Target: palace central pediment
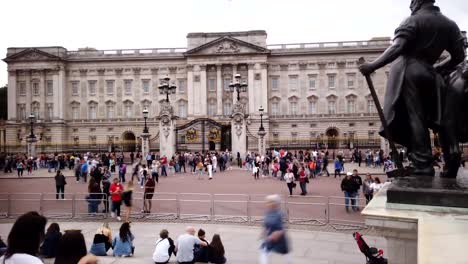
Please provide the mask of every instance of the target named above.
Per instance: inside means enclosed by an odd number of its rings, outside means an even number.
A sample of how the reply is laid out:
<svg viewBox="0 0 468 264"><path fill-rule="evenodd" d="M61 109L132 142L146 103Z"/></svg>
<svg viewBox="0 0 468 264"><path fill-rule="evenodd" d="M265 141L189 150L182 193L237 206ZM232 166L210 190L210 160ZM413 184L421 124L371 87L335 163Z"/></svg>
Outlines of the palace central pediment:
<svg viewBox="0 0 468 264"><path fill-rule="evenodd" d="M62 58L58 56L51 54L35 48L28 48L21 51L19 52L9 56L3 60L8 63L13 62L25 62L46 61L53 61L62 60Z"/></svg>
<svg viewBox="0 0 468 264"><path fill-rule="evenodd" d="M234 38L229 36L225 36L212 41L192 49L185 52L186 56L209 55L226 55L249 54L266 54L270 52L268 49L261 47L257 45Z"/></svg>

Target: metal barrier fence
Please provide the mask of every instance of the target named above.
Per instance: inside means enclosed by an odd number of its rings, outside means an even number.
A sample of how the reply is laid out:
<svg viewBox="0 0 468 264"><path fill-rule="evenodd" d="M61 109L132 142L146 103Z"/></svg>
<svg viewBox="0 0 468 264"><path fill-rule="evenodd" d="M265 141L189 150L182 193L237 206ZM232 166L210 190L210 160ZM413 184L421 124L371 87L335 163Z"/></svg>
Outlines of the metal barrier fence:
<svg viewBox="0 0 468 264"><path fill-rule="evenodd" d="M262 222L265 211L265 194L219 194L197 193L157 193L146 197L140 192L134 192L130 212L130 218L163 221L177 220L250 223ZM14 218L28 211L37 211L49 218L58 219L109 219L112 208L112 203L106 194L72 193L58 196L54 193L0 193L0 218ZM329 225L337 230L358 229L366 228L363 216L358 212L365 207L365 199L353 198L349 200L349 213L346 209L345 197L305 196L283 197L281 206L285 214L285 221L291 224L315 226ZM121 217L128 208L122 203L121 208ZM354 213L351 200L356 201Z"/></svg>

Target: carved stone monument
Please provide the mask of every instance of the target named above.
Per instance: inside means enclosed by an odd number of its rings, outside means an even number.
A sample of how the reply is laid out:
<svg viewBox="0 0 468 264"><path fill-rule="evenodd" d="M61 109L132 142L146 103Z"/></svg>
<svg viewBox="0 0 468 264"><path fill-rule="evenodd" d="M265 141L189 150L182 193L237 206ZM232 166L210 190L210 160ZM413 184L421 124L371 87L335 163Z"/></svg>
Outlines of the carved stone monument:
<svg viewBox="0 0 468 264"><path fill-rule="evenodd" d="M467 67L465 63L466 39L455 23L441 13L434 0L412 0L410 7L412 14L396 29L393 44L375 61L361 65L360 70L368 79L369 74L387 64L392 63L384 102L382 122L384 126L381 132L382 136L407 148L410 162L409 178L396 179L388 191L388 202L457 207L468 207L468 202L459 203L465 199L468 200L468 187L466 179L456 180L457 175L463 178L468 176L459 172L461 157L460 143L468 142L466 116L468 111L467 104L468 96ZM434 161L429 130L439 135L445 164L442 172L436 175L433 165ZM441 57L446 50L451 56ZM461 195L465 195L464 199L456 199ZM454 199L447 198L453 193ZM368 80L370 88L372 82Z"/></svg>
<svg viewBox="0 0 468 264"><path fill-rule="evenodd" d="M159 116L159 128L160 150L160 155L170 158L175 154L176 135L175 134L175 119L173 107L167 102L163 102L161 105L161 108Z"/></svg>
<svg viewBox="0 0 468 264"><path fill-rule="evenodd" d="M242 158L244 157L247 151L246 147L247 134L246 125L246 119L247 115L245 114L245 110L243 104L239 101L237 101L234 106L232 116L231 126L232 148L232 153L235 158L238 152L239 152Z"/></svg>

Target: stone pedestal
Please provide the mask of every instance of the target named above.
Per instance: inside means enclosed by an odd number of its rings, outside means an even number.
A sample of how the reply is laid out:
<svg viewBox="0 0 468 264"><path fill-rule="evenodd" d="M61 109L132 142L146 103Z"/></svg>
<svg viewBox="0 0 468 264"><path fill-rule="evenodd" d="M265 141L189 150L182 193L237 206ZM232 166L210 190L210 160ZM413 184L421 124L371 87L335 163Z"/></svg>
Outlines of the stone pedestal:
<svg viewBox="0 0 468 264"><path fill-rule="evenodd" d="M159 117L159 128L160 150L160 155L165 156L169 159L175 154L176 148L175 143L176 145L175 122L175 117L173 113L173 108L170 104L165 102L161 105L161 109Z"/></svg>
<svg viewBox="0 0 468 264"><path fill-rule="evenodd" d="M32 157L36 157L36 150L37 138L35 137L28 137L27 140L27 148L28 158Z"/></svg>
<svg viewBox="0 0 468 264"><path fill-rule="evenodd" d="M240 102L236 102L234 106L232 117L231 126L231 133L232 153L233 157L237 157L238 151L243 159L246 155L247 149L247 140L246 123L246 119L247 115L245 114L244 107Z"/></svg>
<svg viewBox="0 0 468 264"><path fill-rule="evenodd" d="M386 183L384 187L377 193L367 207L362 212L366 219L366 225L374 228L387 240L387 250L384 255L389 259L389 263L405 264L460 263L466 263L467 259L464 246L468 244L468 209L449 207L444 207L417 205L397 204L387 202L387 193L390 183Z"/></svg>
<svg viewBox="0 0 468 264"><path fill-rule="evenodd" d="M142 144L142 162L146 163L146 157L150 150L149 147L149 140L150 134L148 133L143 133L141 134Z"/></svg>

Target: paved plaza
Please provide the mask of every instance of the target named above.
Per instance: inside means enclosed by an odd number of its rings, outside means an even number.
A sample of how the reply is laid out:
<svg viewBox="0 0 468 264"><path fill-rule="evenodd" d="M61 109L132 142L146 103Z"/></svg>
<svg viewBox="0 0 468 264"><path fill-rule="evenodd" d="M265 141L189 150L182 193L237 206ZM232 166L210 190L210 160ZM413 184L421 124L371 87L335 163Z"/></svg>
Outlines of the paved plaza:
<svg viewBox="0 0 468 264"><path fill-rule="evenodd" d="M131 229L135 236L135 256L130 258L99 257L102 264L152 263L151 258L157 236L162 228L167 228L171 238L176 239L184 230L187 225L192 225L196 228L202 228L206 230L208 241L216 233L220 234L225 248L228 263L241 264L257 263L258 255L260 228L229 225L199 224L201 223L185 224L161 223L132 223ZM288 232L292 247L292 259L294 264L361 264L366 262L350 234L317 232L300 230L289 230ZM81 229L84 235L89 249L95 232L101 223L85 222L59 222L61 230L74 229ZM386 241L381 238L366 236L366 240L369 244L386 249ZM6 238L12 224L0 224L0 235ZM118 233L119 223L110 223L114 236ZM281 256L273 256L272 263L283 263ZM45 263L54 263L46 259ZM107 254L112 255L112 249ZM172 256L171 263L175 263Z"/></svg>

